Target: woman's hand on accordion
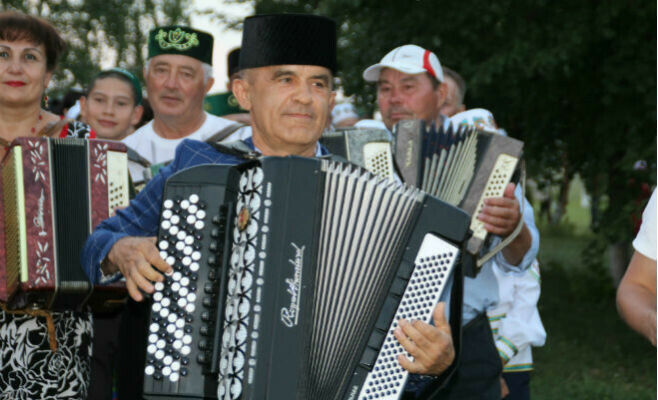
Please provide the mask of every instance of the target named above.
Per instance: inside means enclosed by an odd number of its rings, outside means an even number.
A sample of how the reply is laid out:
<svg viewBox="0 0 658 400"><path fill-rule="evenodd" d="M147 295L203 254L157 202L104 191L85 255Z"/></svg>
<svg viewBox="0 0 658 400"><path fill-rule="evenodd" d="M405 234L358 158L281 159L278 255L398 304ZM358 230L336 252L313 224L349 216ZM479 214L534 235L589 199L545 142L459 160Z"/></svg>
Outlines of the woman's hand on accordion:
<svg viewBox="0 0 658 400"><path fill-rule="evenodd" d="M405 355L398 355L398 361L403 368L412 373L438 376L448 368L454 360L455 354L450 326L445 317L445 303L441 302L437 304L433 312L434 326L418 320L410 322L403 319L399 321L399 326L395 331L395 336L403 347L414 358L413 362Z"/></svg>
<svg viewBox="0 0 658 400"><path fill-rule="evenodd" d="M108 254L106 259L110 264L106 273L116 272L117 269L121 272L126 281L126 287L131 297L136 301L143 301L143 295L140 290L146 293L153 293L154 288L151 282L160 282L164 280L163 276L160 272L169 274L173 272L172 268L162 259L155 245L156 241L156 237L124 237L117 241L113 246Z"/></svg>

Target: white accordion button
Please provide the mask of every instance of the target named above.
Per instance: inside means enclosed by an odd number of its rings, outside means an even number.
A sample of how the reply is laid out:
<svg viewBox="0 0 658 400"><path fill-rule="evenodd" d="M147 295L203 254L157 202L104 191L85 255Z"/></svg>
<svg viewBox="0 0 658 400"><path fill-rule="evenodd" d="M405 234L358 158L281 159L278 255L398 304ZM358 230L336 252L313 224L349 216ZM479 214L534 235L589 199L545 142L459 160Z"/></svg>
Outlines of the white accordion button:
<svg viewBox="0 0 658 400"><path fill-rule="evenodd" d="M174 282L171 287L173 292L178 292L180 288L180 284L178 282Z"/></svg>
<svg viewBox="0 0 658 400"><path fill-rule="evenodd" d="M189 355L191 351L191 350L190 346L188 346L184 345L181 349L181 354L185 355Z"/></svg>
<svg viewBox="0 0 658 400"><path fill-rule="evenodd" d="M197 219L202 220L206 217L206 212L203 210L198 210L196 213L196 215Z"/></svg>
<svg viewBox="0 0 658 400"><path fill-rule="evenodd" d="M170 221L166 220L163 220L161 224L161 228L164 230L166 230L170 229L171 225Z"/></svg>
<svg viewBox="0 0 658 400"><path fill-rule="evenodd" d="M177 382L179 379L179 374L175 372L172 372L169 378L171 382Z"/></svg>
<svg viewBox="0 0 658 400"><path fill-rule="evenodd" d="M197 230L201 230L203 229L205 225L203 221L196 221L196 223L194 225Z"/></svg>
<svg viewBox="0 0 658 400"><path fill-rule="evenodd" d="M193 248L192 247L188 245L189 246L184 247L183 251L184 255L190 256L193 252Z"/></svg>
<svg viewBox="0 0 658 400"><path fill-rule="evenodd" d="M187 200L182 200L180 204L180 205L182 209L186 209L190 206L190 202Z"/></svg>
<svg viewBox="0 0 658 400"><path fill-rule="evenodd" d="M160 349L155 352L155 356L158 360L162 360L164 358L165 354L165 352L164 351Z"/></svg>
<svg viewBox="0 0 658 400"><path fill-rule="evenodd" d="M184 297L187 296L188 292L188 290L185 286L187 285L182 282L186 279L184 277L182 281L181 279L181 286L182 286L178 293L179 293L179 295Z"/></svg>
<svg viewBox="0 0 658 400"><path fill-rule="evenodd" d="M191 258L190 261L189 267L192 272L197 272L199 269L199 264L196 262L191 262Z"/></svg>
<svg viewBox="0 0 658 400"><path fill-rule="evenodd" d="M160 256L164 261L168 257L168 253L165 251L160 251L159 256L160 254Z"/></svg>
<svg viewBox="0 0 658 400"><path fill-rule="evenodd" d="M176 236L178 240L183 241L184 241L187 236L187 233L184 231L182 230L178 232Z"/></svg>
<svg viewBox="0 0 658 400"><path fill-rule="evenodd" d="M198 210L198 207L195 205L190 205L187 211L191 214L196 214Z"/></svg>
<svg viewBox="0 0 658 400"><path fill-rule="evenodd" d="M162 212L162 217L167 220L168 219L169 219L173 216L173 212L171 210L167 209Z"/></svg>
<svg viewBox="0 0 658 400"><path fill-rule="evenodd" d="M194 237L192 236L186 236L184 240L184 243L187 245L192 245L194 242Z"/></svg>
<svg viewBox="0 0 658 400"><path fill-rule="evenodd" d="M176 327L180 329L184 329L183 328L185 324L185 323L184 319L180 318L182 319L178 319L175 324L176 324ZM182 330L181 333L182 335Z"/></svg>
<svg viewBox="0 0 658 400"><path fill-rule="evenodd" d="M171 303L170 304L170 299L167 297L163 297L163 299L161 301L162 306L164 307L168 307Z"/></svg>
<svg viewBox="0 0 658 400"><path fill-rule="evenodd" d="M199 261L201 258L201 253L198 251L194 251L191 256L194 261Z"/></svg>
<svg viewBox="0 0 658 400"><path fill-rule="evenodd" d="M180 308L185 308L186 304L187 306L187 301L184 297L180 297L182 298L178 299L177 304ZM181 294L182 296L182 293Z"/></svg>
<svg viewBox="0 0 658 400"><path fill-rule="evenodd" d="M187 277L182 277L180 281L180 282L182 286L186 286L189 285L189 278ZM181 293L182 297L183 296L186 295ZM182 289L181 290L182 292Z"/></svg>
<svg viewBox="0 0 658 400"><path fill-rule="evenodd" d="M163 375L166 376L170 375L171 371L170 367L164 367L162 371Z"/></svg>
<svg viewBox="0 0 658 400"><path fill-rule="evenodd" d="M171 363L171 367L172 371L179 371L180 369L180 362L178 361L174 361Z"/></svg>
<svg viewBox="0 0 658 400"><path fill-rule="evenodd" d="M180 221L180 217L177 215L173 215L171 218L171 223L174 225L178 224Z"/></svg>
<svg viewBox="0 0 658 400"><path fill-rule="evenodd" d="M189 202L194 204L198 203L199 199L199 196L197 194L193 194L189 196Z"/></svg>
<svg viewBox="0 0 658 400"><path fill-rule="evenodd" d="M185 310L189 313L193 313L195 309L195 307L193 303L189 303L185 308Z"/></svg>
<svg viewBox="0 0 658 400"><path fill-rule="evenodd" d="M172 266L174 265L176 260L175 257L171 256L168 256L165 261L166 261L168 265Z"/></svg>
<svg viewBox="0 0 658 400"><path fill-rule="evenodd" d="M158 246L160 250L167 250L169 246L169 243L165 240L161 240Z"/></svg>
<svg viewBox="0 0 658 400"><path fill-rule="evenodd" d="M163 306L159 303L154 303L153 302L152 307L153 312L158 313L161 311L162 307ZM157 293L155 294L160 294L161 296L161 293Z"/></svg>
<svg viewBox="0 0 658 400"><path fill-rule="evenodd" d="M153 300L157 302L161 301L163 297L163 293L160 291L156 291L153 295Z"/></svg>
<svg viewBox="0 0 658 400"><path fill-rule="evenodd" d="M195 223L197 220L195 216L196 215L188 215L186 219L186 222L191 225Z"/></svg>
<svg viewBox="0 0 658 400"><path fill-rule="evenodd" d="M185 256L182 261L182 264L185 266L190 266L190 269L192 269L191 264L192 264L192 260L191 257L187 256ZM198 271L198 266L197 269ZM193 271L195 271L194 269Z"/></svg>
<svg viewBox="0 0 658 400"><path fill-rule="evenodd" d="M145 367L145 374L150 376L151 375L155 372L155 369L153 365L149 365Z"/></svg>
<svg viewBox="0 0 658 400"><path fill-rule="evenodd" d="M174 236L175 234L176 236L179 231L179 228L177 226L173 225L169 230L170 235Z"/></svg>
<svg viewBox="0 0 658 400"><path fill-rule="evenodd" d="M152 344L147 347L147 352L150 354L155 354L157 350L157 346L156 348L155 344Z"/></svg>
<svg viewBox="0 0 658 400"><path fill-rule="evenodd" d="M176 350L180 350L182 347L182 341L180 340L175 340L173 344L173 346Z"/></svg>
<svg viewBox="0 0 658 400"><path fill-rule="evenodd" d="M154 286L156 291L162 291L164 288L164 283L162 282L156 282Z"/></svg>
<svg viewBox="0 0 658 400"><path fill-rule="evenodd" d="M149 328L150 332L157 333L159 329L159 324L155 323L152 323Z"/></svg>
<svg viewBox="0 0 658 400"><path fill-rule="evenodd" d="M156 343L158 339L158 335L154 333L153 333L149 335L148 340L149 343Z"/></svg>
<svg viewBox="0 0 658 400"><path fill-rule="evenodd" d="M178 281L182 278L182 274L178 271L177 271L173 273L172 278L174 281Z"/></svg>
<svg viewBox="0 0 658 400"><path fill-rule="evenodd" d="M185 248L185 244L184 243L179 241L179 242L176 243L176 250L181 251Z"/></svg>
<svg viewBox="0 0 658 400"><path fill-rule="evenodd" d="M169 209L173 207L174 203L171 199L166 199L163 203L163 205L165 209Z"/></svg>
<svg viewBox="0 0 658 400"><path fill-rule="evenodd" d="M191 335L184 335L182 340L183 342L183 344L188 345L192 343L192 339Z"/></svg>
<svg viewBox="0 0 658 400"><path fill-rule="evenodd" d="M176 321L176 317L175 314L170 314L169 317L169 321L172 323L167 325L167 327L166 329L168 333L172 334L176 331L176 327L173 323ZM174 316L173 321L171 320L173 315L173 318Z"/></svg>
<svg viewBox="0 0 658 400"><path fill-rule="evenodd" d="M194 303L196 299L197 298L195 293L192 292L187 295L187 301L190 303Z"/></svg>

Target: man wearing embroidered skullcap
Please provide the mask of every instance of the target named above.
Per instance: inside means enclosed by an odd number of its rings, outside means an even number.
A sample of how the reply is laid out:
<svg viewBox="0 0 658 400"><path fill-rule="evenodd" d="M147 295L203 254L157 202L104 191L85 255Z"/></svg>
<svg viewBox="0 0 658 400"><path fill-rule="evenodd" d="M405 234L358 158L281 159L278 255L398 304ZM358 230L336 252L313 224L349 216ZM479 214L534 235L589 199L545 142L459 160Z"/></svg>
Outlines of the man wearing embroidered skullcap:
<svg viewBox="0 0 658 400"><path fill-rule="evenodd" d="M188 167L205 163L234 164L243 162L245 152L255 152L271 156L284 156L293 155L311 157L326 155L327 151L318 142L327 123L334 101L333 78L336 71L336 23L332 20L321 16L284 14L255 16L245 19L240 58L240 78L233 82L233 91L241 106L251 114L253 137L232 144L230 155L225 148L185 139L177 149L175 159L147 184L128 208L100 224L88 240L83 251L82 261L89 278L95 282L111 282L124 276L130 296L138 301L143 300L143 293L154 293L154 283L164 281L164 274L172 273L172 267L161 258L153 236L157 234L165 179L174 173ZM443 302L434 311L435 327L420 321L408 324L400 320L401 329L396 330L396 336L415 357L414 361L402 356L398 359L403 367L414 373L439 375L454 361L454 351L450 327L445 318ZM434 340L425 339L429 334Z"/></svg>
<svg viewBox="0 0 658 400"><path fill-rule="evenodd" d="M164 26L153 29L149 34L148 45L148 59L143 73L148 99L154 114L153 120L125 138L123 142L141 156L143 163L155 166L146 170L142 164L130 163L131 175L134 182L139 183L149 178L156 172L159 165L171 161L174 157L176 146L186 138L198 140L206 140L231 125L232 121L205 112L203 108L204 97L214 84L212 62L213 36L208 33L185 26Z"/></svg>
<svg viewBox="0 0 658 400"><path fill-rule="evenodd" d="M524 223L520 233L501 251L484 264L476 278L466 277L464 281L463 332L459 365L450 381L441 390L437 398L446 399L476 398L481 399L500 399L502 366L497 349L494 344L486 310L497 303L498 297L497 282L492 269L494 262L507 271L525 271L536 258L539 245L539 234L535 225L531 205L523 198L521 188L511 183L506 187L503 197L485 199L479 219L485 223L485 230L495 236L495 244L512 233L522 218ZM391 132L395 124L404 119L418 119L442 125L446 130L450 125L450 120L441 115L440 110L446 100L445 76L438 58L433 52L416 45L408 44L393 49L377 63L364 70L363 77L366 81L375 82L377 86L377 99L384 123ZM415 399L422 393L427 382L417 376L411 376L404 399Z"/></svg>

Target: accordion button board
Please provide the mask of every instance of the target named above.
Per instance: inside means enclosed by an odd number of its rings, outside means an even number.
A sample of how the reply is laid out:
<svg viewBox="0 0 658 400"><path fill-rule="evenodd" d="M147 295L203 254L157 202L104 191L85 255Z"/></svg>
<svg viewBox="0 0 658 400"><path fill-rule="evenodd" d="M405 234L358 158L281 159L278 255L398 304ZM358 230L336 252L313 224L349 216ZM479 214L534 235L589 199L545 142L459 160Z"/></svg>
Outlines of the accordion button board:
<svg viewBox="0 0 658 400"><path fill-rule="evenodd" d="M321 138L321 142L332 154L340 156L351 162L364 168L374 174L394 180L395 174L393 155L392 137L388 131L380 129L350 128L343 128L332 131L326 131Z"/></svg>
<svg viewBox="0 0 658 400"><path fill-rule="evenodd" d="M158 240L161 256L174 267L174 274L156 287L151 311L143 396L148 399L379 399L395 399L402 392L408 374L399 366L396 355L405 353L393 335L399 318L431 321L434 305L447 294L463 240L468 236L469 217L462 211L423 194L418 190L374 175L353 165L314 159L269 157L234 167L210 165L194 167L173 175L166 184ZM192 208L197 197L207 203L203 214Z"/></svg>

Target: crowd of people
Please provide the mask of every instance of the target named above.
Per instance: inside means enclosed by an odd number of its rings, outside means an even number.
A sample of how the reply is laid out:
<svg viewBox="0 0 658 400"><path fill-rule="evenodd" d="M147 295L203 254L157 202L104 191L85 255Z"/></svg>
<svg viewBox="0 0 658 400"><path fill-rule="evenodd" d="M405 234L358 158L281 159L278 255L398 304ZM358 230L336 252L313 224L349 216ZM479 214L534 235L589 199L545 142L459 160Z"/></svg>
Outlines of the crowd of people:
<svg viewBox="0 0 658 400"><path fill-rule="evenodd" d="M503 134L487 110L465 108L466 82L458 73L442 65L434 52L412 44L396 47L363 71L363 79L376 85L381 121L361 121L356 109L348 103L335 105L334 77L337 71L335 22L325 17L306 15L274 15L249 17L245 21L241 48L228 56L230 82L224 101L238 102L222 118L204 110L204 100L214 82L212 63L213 36L188 26L157 26L148 36L148 59L143 72L144 91L137 76L120 67L102 71L88 83L78 102L79 114L76 120L45 110L44 96L58 60L66 46L56 28L44 20L12 11L0 13L0 130L0 157L14 138L25 136L80 137L119 140L128 145L131 179L141 190L129 206L99 225L88 240L81 256L83 267L92 282L102 284L124 279L130 298L124 308L112 314L94 315L84 312L9 311L4 306L0 311L0 398L33 398L110 399L114 391L119 399L141 398L149 305L145 299L172 269L160 256L155 244L165 179L183 168L206 163L237 164L243 161L239 155L221 153L210 144L240 142L247 150L265 155L314 157L328 154L318 140L326 129L354 126L374 126L392 132L395 124L404 119L419 119L445 126L467 124ZM520 233L501 251L483 265L477 276L464 278L461 352L455 372L441 387L432 388L432 383L455 362L455 349L443 302L436 306L432 323L401 320L394 335L413 358L399 357L400 365L411 373L403 399L530 399L531 346L541 346L547 336L536 308L541 286L538 260L539 238L531 205L523 196L520 186L509 183L502 197L487 199L479 218L494 237L492 246L509 236L522 221ZM620 289L618 305L628 322L655 343L655 237L643 241ZM146 99L153 117L144 119ZM645 275L653 276L653 286L647 287ZM655 227L655 192L653 202Z"/></svg>

